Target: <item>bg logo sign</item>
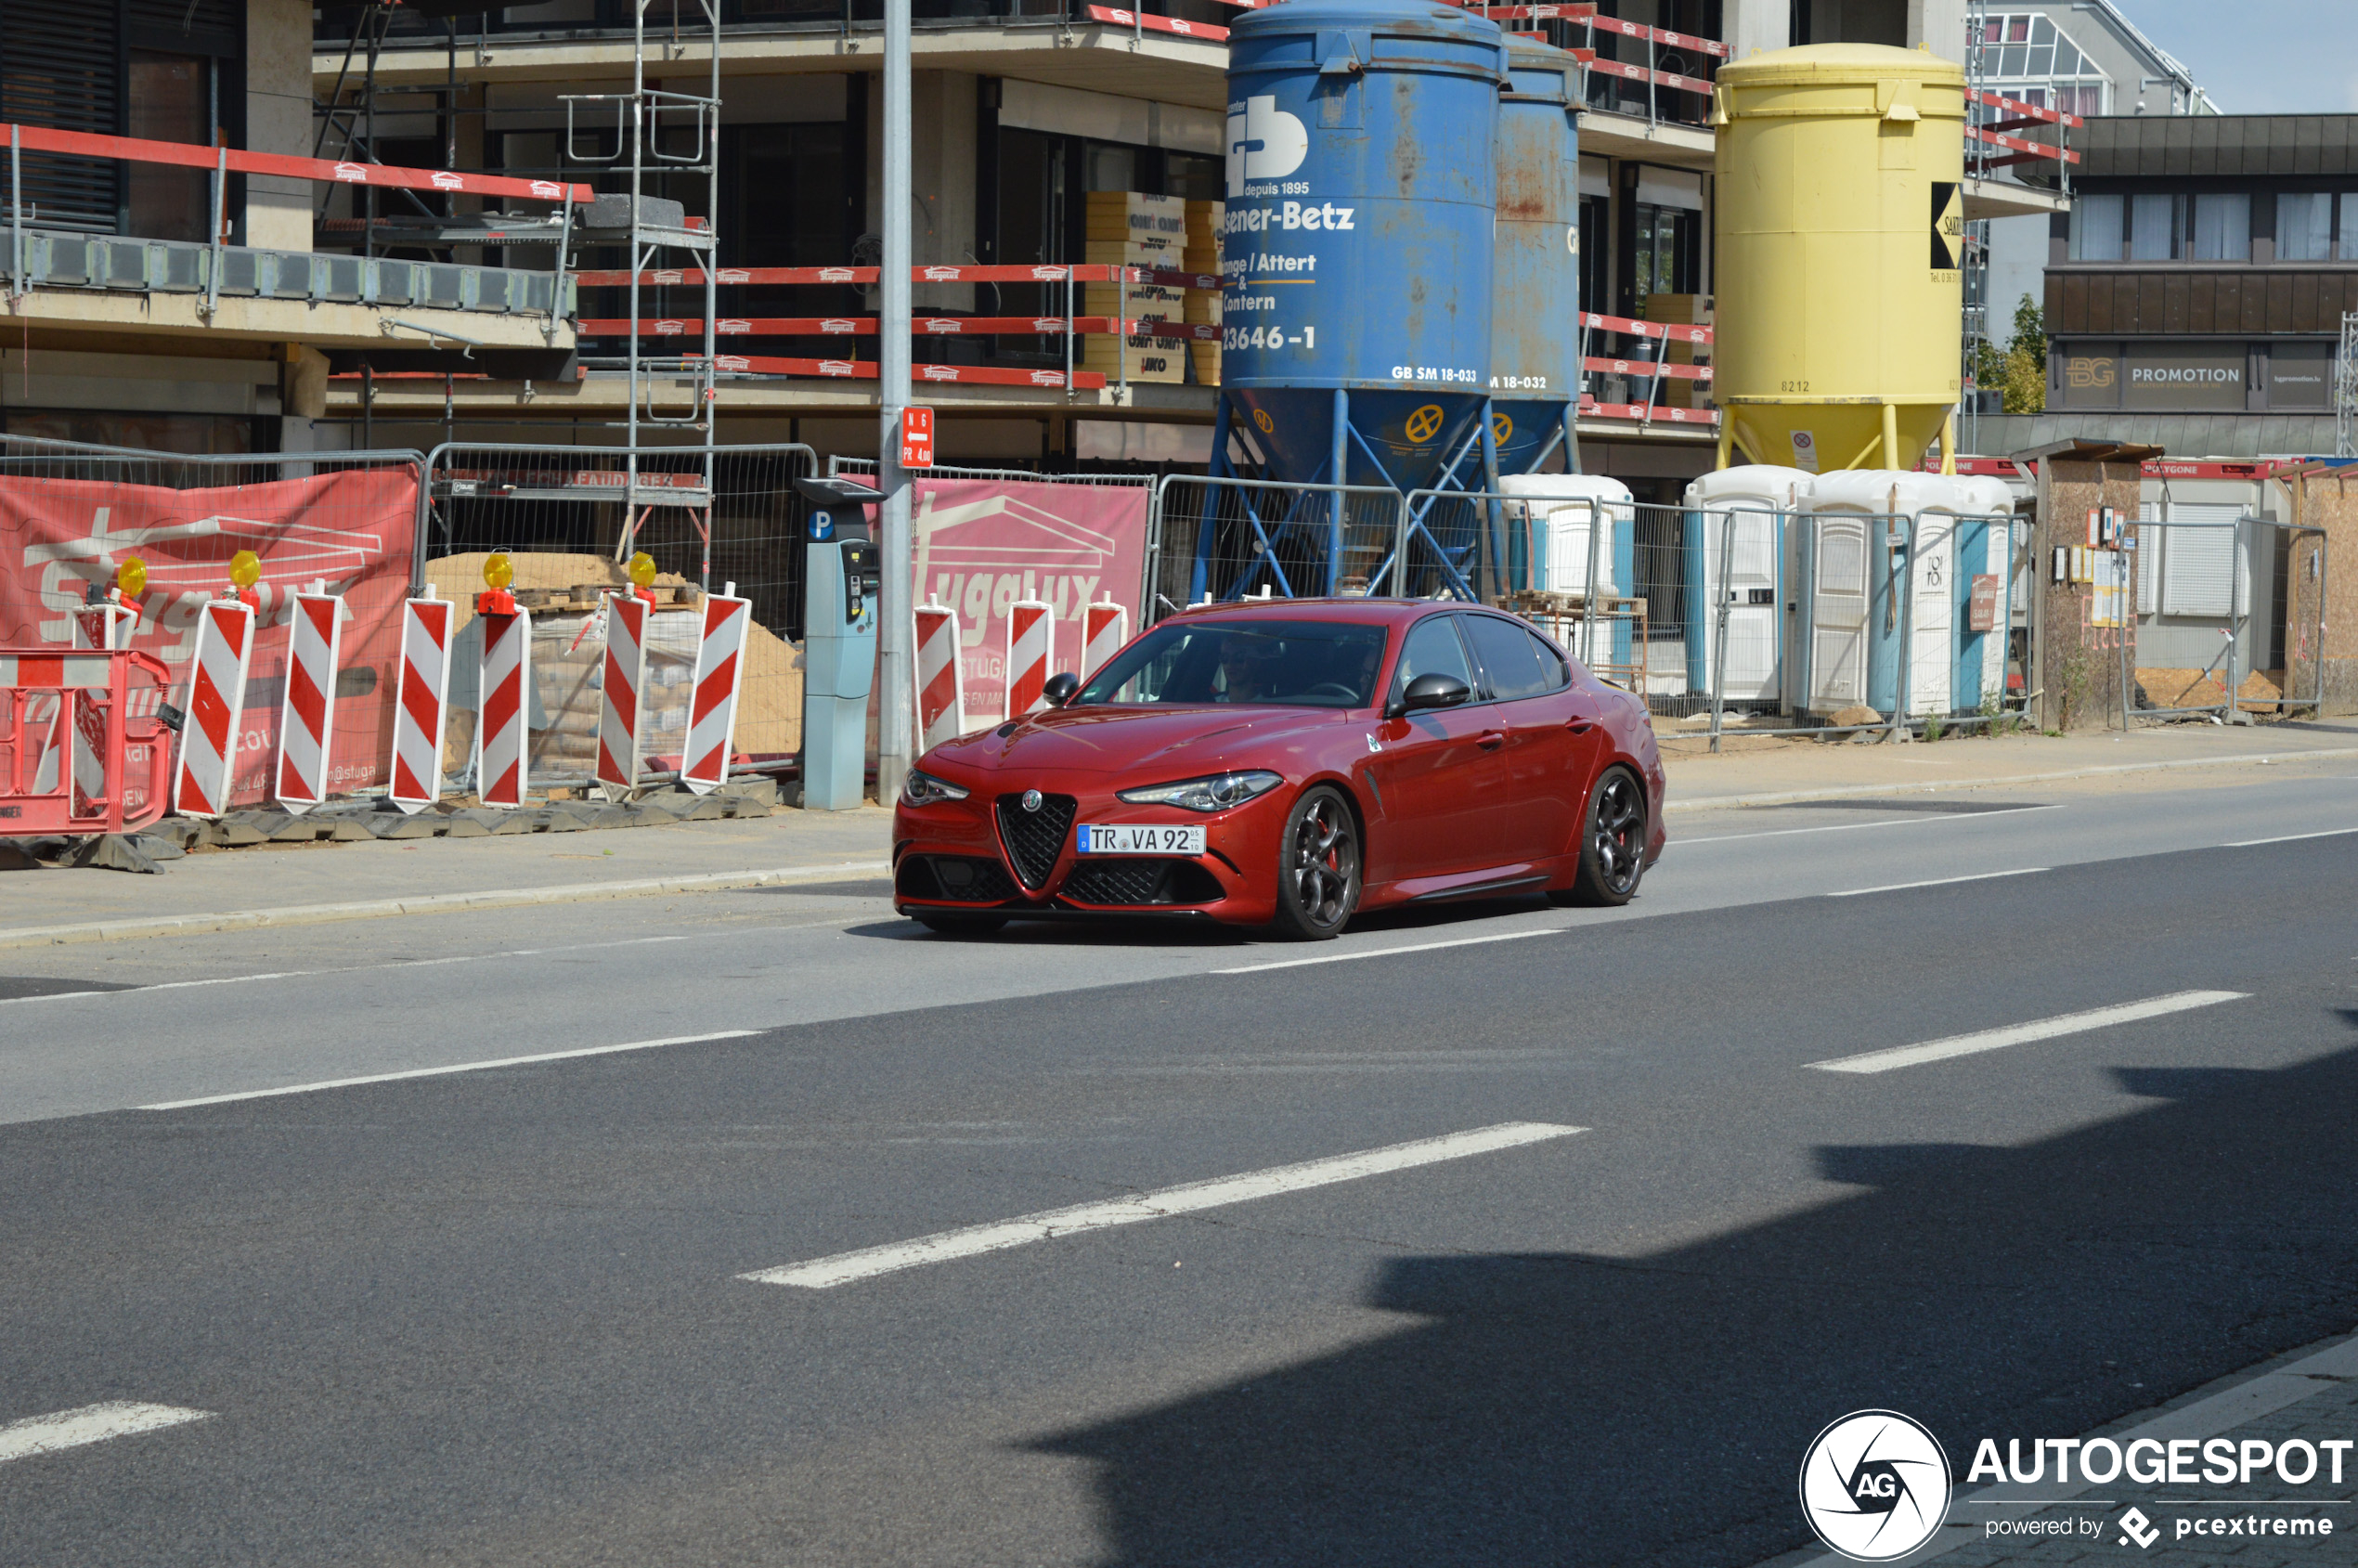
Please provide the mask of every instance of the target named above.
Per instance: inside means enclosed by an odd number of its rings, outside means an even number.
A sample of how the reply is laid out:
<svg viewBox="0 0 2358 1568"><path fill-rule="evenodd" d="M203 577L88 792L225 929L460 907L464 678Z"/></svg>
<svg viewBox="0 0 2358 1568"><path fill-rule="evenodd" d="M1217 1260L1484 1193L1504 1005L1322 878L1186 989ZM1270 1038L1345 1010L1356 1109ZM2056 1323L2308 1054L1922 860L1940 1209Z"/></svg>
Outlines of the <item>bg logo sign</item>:
<svg viewBox="0 0 2358 1568"><path fill-rule="evenodd" d="M1950 1499L1950 1471L1943 1450L1928 1430L1910 1418L1890 1410L1856 1411L1829 1425L1812 1443L1802 1464L1799 1486L1804 1513L1819 1537L1838 1554L1857 1561L1877 1562L1900 1558L1930 1539L1941 1525Z"/></svg>

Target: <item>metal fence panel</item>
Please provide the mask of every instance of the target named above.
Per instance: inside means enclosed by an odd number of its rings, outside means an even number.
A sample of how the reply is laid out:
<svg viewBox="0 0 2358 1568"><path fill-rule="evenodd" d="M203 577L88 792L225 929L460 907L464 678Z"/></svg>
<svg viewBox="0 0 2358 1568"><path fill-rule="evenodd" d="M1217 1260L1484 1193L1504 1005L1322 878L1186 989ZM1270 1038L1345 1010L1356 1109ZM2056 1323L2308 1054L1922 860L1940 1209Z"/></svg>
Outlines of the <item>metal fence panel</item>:
<svg viewBox="0 0 2358 1568"><path fill-rule="evenodd" d="M477 644L473 606L486 559L495 551L511 554L518 602L534 615L530 768L535 784L585 784L594 769L603 641L601 596L628 585L623 564L639 550L656 561L658 606L650 622L642 753L652 772L674 769L684 740L700 616L692 614L706 594L729 589L753 601L733 745L755 758L784 758L800 747L803 542L807 507L791 482L816 470L816 454L805 445L652 447L622 448L455 443L436 447L427 458L426 521L419 535L417 575L460 606L443 758L449 777L466 778L473 746Z"/></svg>
<svg viewBox="0 0 2358 1568"><path fill-rule="evenodd" d="M244 807L266 801L277 762L294 592L319 582L343 596L346 611L330 757L330 793L343 796L384 784L387 774L397 667L399 603L408 591L424 460L415 451L200 455L136 450L22 436L0 436L0 535L11 547L0 560L0 644L67 644L71 637L71 611L93 590L110 586L123 559L136 554L147 565L149 582L130 646L162 658L175 681L173 702L182 709L201 605L230 590L229 561L241 550L259 556L258 614L228 803Z"/></svg>
<svg viewBox="0 0 2358 1568"><path fill-rule="evenodd" d="M1251 597L1309 597L1381 592L1393 569L1402 524L1400 493L1387 487L1296 484L1227 477L1169 474L1157 479L1149 509L1146 618L1150 621L1198 601L1228 602Z"/></svg>

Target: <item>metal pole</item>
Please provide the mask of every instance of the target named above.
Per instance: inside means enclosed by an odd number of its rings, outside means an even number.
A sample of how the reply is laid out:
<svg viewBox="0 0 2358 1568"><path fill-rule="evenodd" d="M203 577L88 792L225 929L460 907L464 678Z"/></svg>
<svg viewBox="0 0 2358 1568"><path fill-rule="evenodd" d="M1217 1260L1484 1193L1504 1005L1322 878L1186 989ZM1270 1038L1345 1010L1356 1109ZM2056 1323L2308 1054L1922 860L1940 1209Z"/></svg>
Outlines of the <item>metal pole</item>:
<svg viewBox="0 0 2358 1568"><path fill-rule="evenodd" d="M1719 557L1720 569L1713 622L1711 695L1712 703L1710 751L1715 754L1720 752L1724 705L1724 674L1730 615L1734 507L1723 514Z"/></svg>
<svg viewBox="0 0 2358 1568"><path fill-rule="evenodd" d="M885 0L885 55L883 71L883 235L879 404L880 586L876 683L879 717L878 801L886 806L897 799L913 759L911 643L913 639L911 502L907 472L901 467L899 425L909 394L912 357L911 258L911 0Z"/></svg>

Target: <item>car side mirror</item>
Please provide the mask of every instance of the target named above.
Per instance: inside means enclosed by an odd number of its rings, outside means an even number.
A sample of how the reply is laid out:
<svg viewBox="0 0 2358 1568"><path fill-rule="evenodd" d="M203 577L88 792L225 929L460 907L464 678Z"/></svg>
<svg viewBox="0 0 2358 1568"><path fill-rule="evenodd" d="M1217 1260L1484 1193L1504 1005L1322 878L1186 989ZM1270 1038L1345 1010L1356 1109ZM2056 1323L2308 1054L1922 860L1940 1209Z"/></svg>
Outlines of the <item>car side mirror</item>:
<svg viewBox="0 0 2358 1568"><path fill-rule="evenodd" d="M1043 698L1051 707L1061 707L1067 705L1078 692L1080 685L1079 678L1071 672L1060 672L1049 678L1043 688Z"/></svg>
<svg viewBox="0 0 2358 1568"><path fill-rule="evenodd" d="M1392 718L1419 710L1451 707L1464 704L1471 697L1471 690L1463 680L1443 672L1429 672L1410 680L1393 709Z"/></svg>

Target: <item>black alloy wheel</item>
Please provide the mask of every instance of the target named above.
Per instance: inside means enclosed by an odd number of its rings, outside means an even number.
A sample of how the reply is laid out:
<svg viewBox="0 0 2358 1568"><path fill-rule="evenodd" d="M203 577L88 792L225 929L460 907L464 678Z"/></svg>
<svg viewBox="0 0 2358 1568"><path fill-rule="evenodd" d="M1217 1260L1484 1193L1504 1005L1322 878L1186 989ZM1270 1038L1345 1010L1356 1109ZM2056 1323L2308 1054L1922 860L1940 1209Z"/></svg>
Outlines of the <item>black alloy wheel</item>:
<svg viewBox="0 0 2358 1568"><path fill-rule="evenodd" d="M1323 940L1338 936L1355 911L1361 891L1362 864L1357 823L1347 801L1333 788L1322 785L1305 792L1290 812L1280 846L1276 931L1290 940Z"/></svg>
<svg viewBox="0 0 2358 1568"><path fill-rule="evenodd" d="M1647 802L1642 784L1627 769L1617 766L1607 770L1591 791L1576 873L1571 888L1550 890L1549 898L1559 903L1613 907L1626 904L1635 893L1643 872L1649 823Z"/></svg>

